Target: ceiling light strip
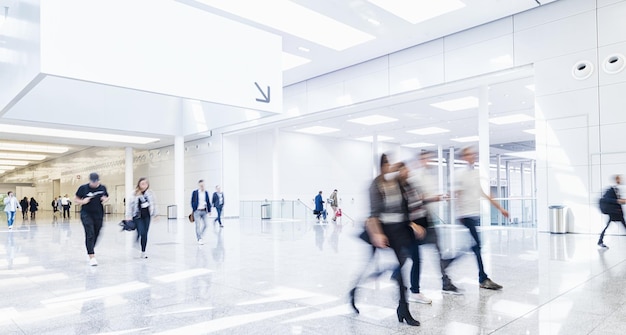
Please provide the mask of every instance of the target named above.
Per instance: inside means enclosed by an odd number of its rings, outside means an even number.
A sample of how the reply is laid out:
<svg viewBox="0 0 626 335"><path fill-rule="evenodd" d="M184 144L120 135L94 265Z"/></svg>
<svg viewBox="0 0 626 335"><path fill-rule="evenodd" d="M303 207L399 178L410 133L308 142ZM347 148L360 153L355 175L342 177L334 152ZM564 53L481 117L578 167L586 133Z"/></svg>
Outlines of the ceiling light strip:
<svg viewBox="0 0 626 335"><path fill-rule="evenodd" d="M338 51L344 50L371 40L375 39L375 36L366 33L303 6L287 0L272 0L270 6L266 1L250 0L225 1L221 0L196 0L199 2L246 19L301 38Z"/></svg>
<svg viewBox="0 0 626 335"><path fill-rule="evenodd" d="M159 141L159 138L154 138L133 136L79 131L36 127L14 125L0 124L0 132L16 134L20 134L40 136L60 138L66 138L105 142L113 142L137 144L146 144Z"/></svg>

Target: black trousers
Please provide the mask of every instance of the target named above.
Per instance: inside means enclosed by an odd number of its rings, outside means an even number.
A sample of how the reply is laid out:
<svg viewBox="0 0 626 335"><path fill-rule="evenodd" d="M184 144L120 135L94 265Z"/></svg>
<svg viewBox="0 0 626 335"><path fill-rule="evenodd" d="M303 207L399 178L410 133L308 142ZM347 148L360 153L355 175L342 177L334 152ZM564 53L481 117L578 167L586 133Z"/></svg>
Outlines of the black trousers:
<svg viewBox="0 0 626 335"><path fill-rule="evenodd" d="M94 249L96 243L103 223L103 213L81 212L81 220L84 228L85 234L85 243L87 251L87 254L91 255L95 254Z"/></svg>
<svg viewBox="0 0 626 335"><path fill-rule="evenodd" d="M619 216L619 217L615 215L609 215L609 218L607 223L605 227L601 233L600 236L598 243L603 243L603 240L605 233L611 222L615 221L617 222L621 222L625 229L626 227L626 222L623 216L624 215Z"/></svg>
<svg viewBox="0 0 626 335"><path fill-rule="evenodd" d="M451 264L452 259L448 260L444 260L441 255L441 251L436 230L433 226L426 228L427 233L425 239L421 241L414 241L411 246L411 256L413 261L410 279L411 285L410 289L412 293L420 293L421 258L420 255L420 245L431 244L435 246L439 259L440 269L442 276L442 286L445 287L452 283L446 272L447 267ZM422 218L416 222L418 225L427 226L428 220L427 218Z"/></svg>
<svg viewBox="0 0 626 335"><path fill-rule="evenodd" d="M66 218L66 212L67 214L67 218L71 217L70 216L70 205L65 205L61 206L63 207L63 218ZM82 218L82 213L81 216Z"/></svg>
<svg viewBox="0 0 626 335"><path fill-rule="evenodd" d="M142 217L135 219L135 221L137 229L137 240L140 240L141 248L142 252L145 252L147 243L147 237L151 219L150 215L146 217Z"/></svg>
<svg viewBox="0 0 626 335"><path fill-rule="evenodd" d="M384 234L386 235L389 241L389 246L394 252L398 261L398 263L393 272L397 274L392 277L397 281L399 290L399 300L400 304L407 302L406 297L406 290L400 270L410 256L410 248L415 236L407 223L400 223L396 224L382 224ZM357 279L356 287L360 281L364 279L381 275L385 271L378 271L366 276L367 271L364 271ZM372 247L370 257L370 261L374 259L377 248Z"/></svg>

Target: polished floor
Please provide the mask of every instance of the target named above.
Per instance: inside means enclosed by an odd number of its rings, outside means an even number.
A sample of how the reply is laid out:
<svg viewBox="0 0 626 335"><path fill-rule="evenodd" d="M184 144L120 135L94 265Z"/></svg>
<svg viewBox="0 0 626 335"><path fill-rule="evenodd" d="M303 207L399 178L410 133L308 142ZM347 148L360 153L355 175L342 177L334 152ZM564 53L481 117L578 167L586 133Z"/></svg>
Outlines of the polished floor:
<svg viewBox="0 0 626 335"><path fill-rule="evenodd" d="M521 228L488 228L481 231L486 269L492 279L505 287L501 292L479 289L475 259L469 254L450 266L450 273L455 283L466 291L462 296L441 295L434 250L425 247L422 292L433 300L432 305L410 304L411 313L423 324L418 328L398 323L395 313L397 290L387 274L374 281L362 284L357 299L361 314L355 315L347 303L347 294L356 276L366 264L367 247L355 237L359 229L350 225L320 225L293 221L225 220L223 229L210 225L205 234L206 244L199 246L195 241L193 224L180 220L159 219L151 225L146 259L140 259L133 232L121 232L117 224L121 217L109 215L96 250L99 266L88 267L81 223L75 218L54 220L49 213L42 212L37 220L17 220L15 228L9 232L5 223L0 229L0 240L4 245L0 252L0 334L395 334L623 334L626 327L626 236L607 236L604 241L611 249L597 250L597 235L552 235ZM443 236L451 251L464 248L463 230ZM383 252L374 265L383 269L391 259L389 252Z"/></svg>

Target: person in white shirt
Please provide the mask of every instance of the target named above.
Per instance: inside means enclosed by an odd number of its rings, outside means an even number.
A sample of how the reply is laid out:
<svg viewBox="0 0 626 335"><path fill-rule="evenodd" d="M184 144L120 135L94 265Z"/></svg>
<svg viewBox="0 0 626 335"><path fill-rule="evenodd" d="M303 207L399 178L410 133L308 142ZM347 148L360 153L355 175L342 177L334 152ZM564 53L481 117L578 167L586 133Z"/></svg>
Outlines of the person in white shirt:
<svg viewBox="0 0 626 335"><path fill-rule="evenodd" d="M407 182L416 193L419 199L419 204L415 205L416 210L411 210L411 219L417 224L423 226L427 231L425 240L418 240L414 241L411 247L411 256L413 261L410 276L410 293L408 297L408 301L429 304L433 301L420 293L420 279L421 265L420 246L426 244L434 244L439 257L440 269L442 276L442 292L449 294L462 294L460 290L454 285L446 272L446 269L454 259L443 259L432 215L438 208L431 206L445 197L438 192L436 176L431 173L428 169L427 163L435 155L430 151L423 151L418 154L418 167L411 170Z"/></svg>
<svg viewBox="0 0 626 335"><path fill-rule="evenodd" d="M194 220L196 227L196 237L199 245L204 244L203 235L207 225L207 216L211 211L211 203L208 191L205 190L204 181L199 179L198 184L198 188L192 192L191 203L192 208L193 212Z"/></svg>
<svg viewBox="0 0 626 335"><path fill-rule="evenodd" d="M4 207L5 205L4 211L5 211L7 215L8 225L9 229L12 229L12 226L14 222L16 210L20 209L21 211L21 207L14 194L12 191L8 191L8 195L4 200Z"/></svg>
<svg viewBox="0 0 626 335"><path fill-rule="evenodd" d="M68 194L64 194L66 195L61 198L61 203L63 214L63 218L66 218L66 214L68 219L70 218L70 208L71 202L69 199Z"/></svg>
<svg viewBox="0 0 626 335"><path fill-rule="evenodd" d="M477 154L473 147L467 147L461 150L461 159L468 163L468 168L463 171L458 171L457 176L458 183L457 192L457 213L459 221L467 228L475 242L475 244L472 248L477 260L479 271L479 279L480 287L485 289L500 290L502 286L492 281L485 272L480 250L481 246L480 240L475 226L480 226L480 202L481 198L485 198L502 213L502 215L508 218L509 214L500 204L484 192L480 183L480 176L479 171L474 169L474 165L476 161Z"/></svg>

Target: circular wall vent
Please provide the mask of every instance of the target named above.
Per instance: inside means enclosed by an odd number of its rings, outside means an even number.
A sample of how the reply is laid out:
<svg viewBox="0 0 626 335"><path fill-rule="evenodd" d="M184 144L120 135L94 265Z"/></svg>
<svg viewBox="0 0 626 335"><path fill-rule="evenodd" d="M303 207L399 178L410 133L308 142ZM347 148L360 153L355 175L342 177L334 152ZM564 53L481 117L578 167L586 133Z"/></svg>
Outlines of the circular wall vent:
<svg viewBox="0 0 626 335"><path fill-rule="evenodd" d="M575 79L579 80L583 80L588 78L592 75L593 71L593 64L589 61L584 60L586 61L580 61L576 63L572 69L572 75Z"/></svg>
<svg viewBox="0 0 626 335"><path fill-rule="evenodd" d="M606 73L611 74L615 74L621 72L626 66L626 61L624 55L620 54L611 54L613 55L609 55L604 61L603 64L603 68Z"/></svg>

